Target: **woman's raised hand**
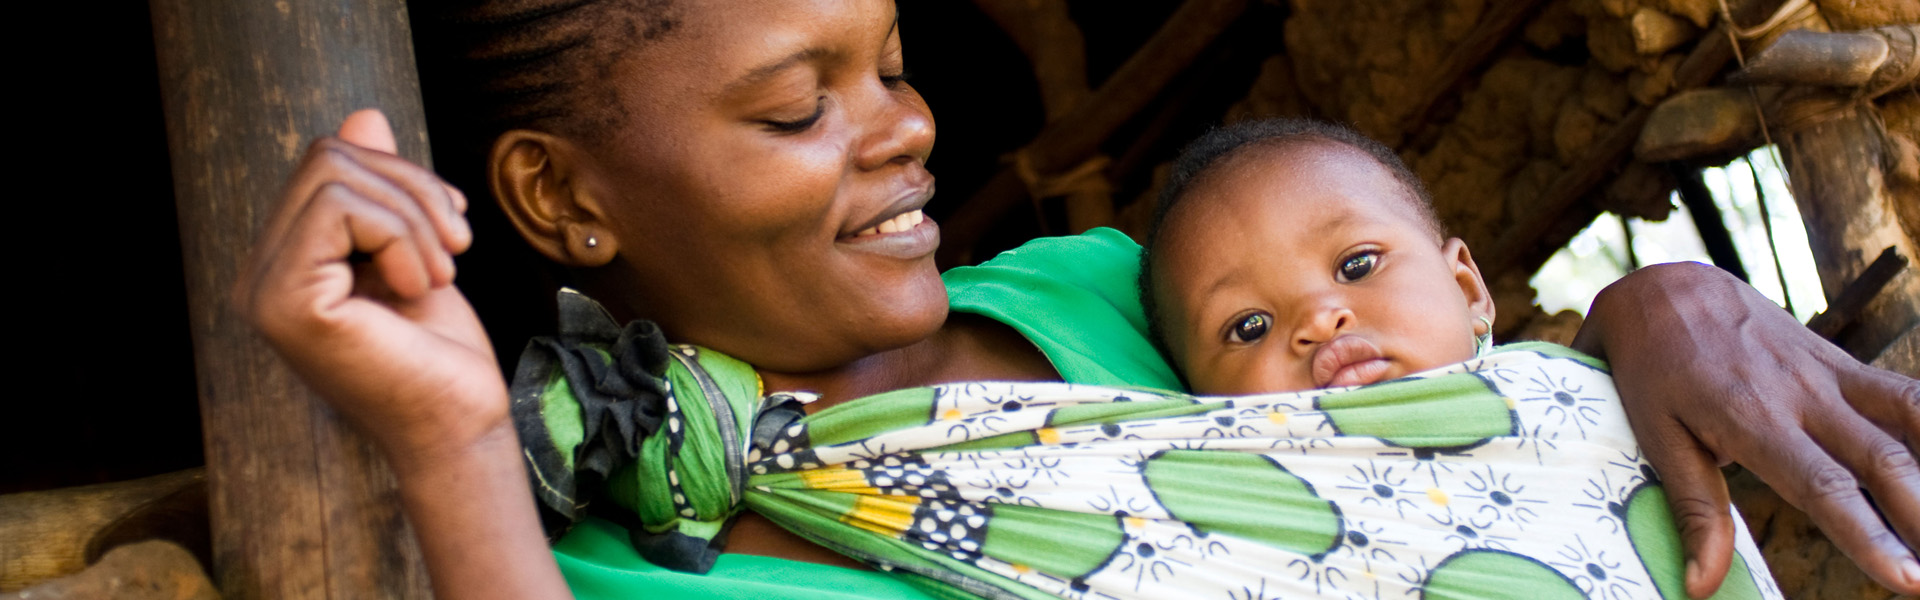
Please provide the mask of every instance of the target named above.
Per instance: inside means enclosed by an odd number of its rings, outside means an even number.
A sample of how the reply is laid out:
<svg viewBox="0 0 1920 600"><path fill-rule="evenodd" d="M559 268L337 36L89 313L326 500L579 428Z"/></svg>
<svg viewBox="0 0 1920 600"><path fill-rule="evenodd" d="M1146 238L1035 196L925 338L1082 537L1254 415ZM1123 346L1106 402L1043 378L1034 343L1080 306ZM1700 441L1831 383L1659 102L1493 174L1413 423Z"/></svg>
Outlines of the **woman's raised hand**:
<svg viewBox="0 0 1920 600"><path fill-rule="evenodd" d="M322 138L310 146L258 241L233 295L236 306L307 382L397 461L457 447L507 422L506 391L485 333L467 302L453 286L453 256L469 247L472 235L463 215L468 200L430 171L394 155L396 144L386 118L376 110L362 110L347 117L335 138Z"/></svg>
<svg viewBox="0 0 1920 600"><path fill-rule="evenodd" d="M1754 472L1793 505L1808 513L1832 541L1878 582L1904 594L1920 593L1920 567L1913 550L1920 545L1920 468L1916 468L1913 445L1920 444L1920 381L1863 365L1809 330L1753 289L1715 267L1686 263L1645 268L1609 287L1596 301L1575 346L1603 353L1611 366L1639 443L1660 474L1687 550L1686 586L1690 596L1703 598L1717 588L1730 566L1734 533L1725 482L1716 467L1731 460Z"/></svg>

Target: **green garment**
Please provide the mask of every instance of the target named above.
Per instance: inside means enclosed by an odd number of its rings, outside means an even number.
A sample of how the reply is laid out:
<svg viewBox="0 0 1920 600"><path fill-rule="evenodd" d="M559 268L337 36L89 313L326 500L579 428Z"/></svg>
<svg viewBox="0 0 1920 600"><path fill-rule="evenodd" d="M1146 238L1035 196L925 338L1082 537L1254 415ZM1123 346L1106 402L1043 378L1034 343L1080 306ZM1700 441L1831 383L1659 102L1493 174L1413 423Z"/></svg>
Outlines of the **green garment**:
<svg viewBox="0 0 1920 600"><path fill-rule="evenodd" d="M953 311L982 315L1010 325L1041 349L1065 381L1080 384L1182 390L1183 385L1149 340L1144 314L1137 290L1139 246L1120 231L1098 227L1079 236L1042 238L1005 252L980 266L955 268L944 274Z"/></svg>

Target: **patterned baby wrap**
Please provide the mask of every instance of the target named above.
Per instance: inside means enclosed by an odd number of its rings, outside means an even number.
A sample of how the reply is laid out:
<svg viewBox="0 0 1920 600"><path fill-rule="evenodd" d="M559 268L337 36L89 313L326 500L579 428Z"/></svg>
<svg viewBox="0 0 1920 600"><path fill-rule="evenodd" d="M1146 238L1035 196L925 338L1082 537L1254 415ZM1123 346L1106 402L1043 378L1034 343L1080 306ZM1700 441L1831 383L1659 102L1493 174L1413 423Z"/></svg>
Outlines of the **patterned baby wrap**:
<svg viewBox="0 0 1920 600"><path fill-rule="evenodd" d="M656 564L699 573L712 564L734 514L750 508L800 535L947 596L993 598L1685 598L1679 539L1655 473L1640 456L1603 363L1548 344L1517 344L1461 364L1366 387L1228 398L1059 383L962 383L888 392L804 415L805 394L762 395L750 366L691 345L666 347L647 324L617 328L591 300L562 298L576 325L529 348L514 384L514 407L550 532L586 514L588 497L612 501L591 510L627 524L637 551ZM1733 569L1716 598L1778 598L1778 590L1743 528Z"/></svg>

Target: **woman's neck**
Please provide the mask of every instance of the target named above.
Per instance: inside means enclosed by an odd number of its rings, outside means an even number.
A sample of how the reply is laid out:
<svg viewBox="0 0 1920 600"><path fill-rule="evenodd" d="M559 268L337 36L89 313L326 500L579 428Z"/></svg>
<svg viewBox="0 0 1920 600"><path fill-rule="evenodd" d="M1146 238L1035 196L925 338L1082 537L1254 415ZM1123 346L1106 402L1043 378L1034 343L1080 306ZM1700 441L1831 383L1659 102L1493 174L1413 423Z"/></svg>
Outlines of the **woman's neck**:
<svg viewBox="0 0 1920 600"><path fill-rule="evenodd" d="M821 400L808 407L809 411L815 411L852 399L899 389L959 381L999 380L1004 381L1058 381L1062 379L1048 359L1030 341L1007 325L987 318L965 313L952 313L939 331L925 340L905 347L869 356L835 369L799 374L758 371L768 391L810 391L821 395Z"/></svg>

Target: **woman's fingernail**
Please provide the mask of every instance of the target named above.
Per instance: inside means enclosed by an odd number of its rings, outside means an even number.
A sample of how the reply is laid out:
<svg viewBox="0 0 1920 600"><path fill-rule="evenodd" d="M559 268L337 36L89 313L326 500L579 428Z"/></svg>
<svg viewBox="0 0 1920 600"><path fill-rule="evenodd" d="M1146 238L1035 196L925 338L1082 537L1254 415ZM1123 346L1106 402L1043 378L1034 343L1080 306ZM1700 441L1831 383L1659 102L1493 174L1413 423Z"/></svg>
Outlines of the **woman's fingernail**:
<svg viewBox="0 0 1920 600"><path fill-rule="evenodd" d="M1685 563L1685 578L1683 583L1683 587L1691 587L1701 579L1702 575L1699 563L1694 558L1688 558Z"/></svg>
<svg viewBox="0 0 1920 600"><path fill-rule="evenodd" d="M1902 574L1909 585L1920 585L1920 565L1913 556L1909 555L1904 562L1902 569Z"/></svg>

